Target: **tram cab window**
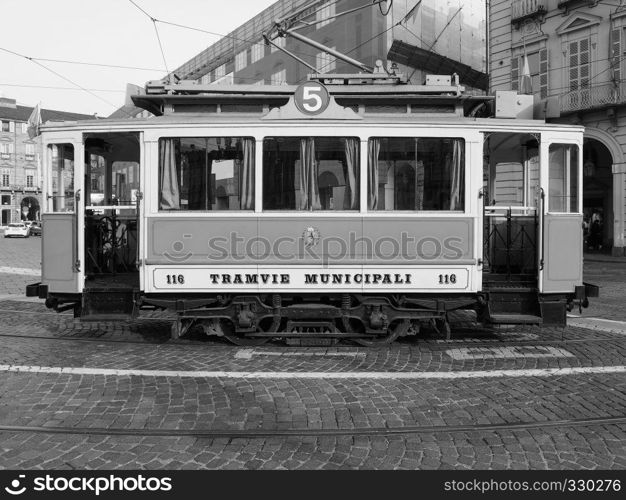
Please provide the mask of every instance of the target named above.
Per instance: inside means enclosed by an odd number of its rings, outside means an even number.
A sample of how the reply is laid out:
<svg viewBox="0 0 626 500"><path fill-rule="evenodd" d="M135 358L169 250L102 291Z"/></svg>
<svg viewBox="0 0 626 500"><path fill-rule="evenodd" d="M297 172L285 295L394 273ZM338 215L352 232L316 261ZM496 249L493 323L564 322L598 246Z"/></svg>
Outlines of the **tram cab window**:
<svg viewBox="0 0 626 500"><path fill-rule="evenodd" d="M160 196L159 207L161 211L207 211L254 210L254 174L255 142L254 138L230 137L200 137L198 138L164 138L159 140L159 182Z"/></svg>
<svg viewBox="0 0 626 500"><path fill-rule="evenodd" d="M551 144L549 148L549 212L572 213L579 213L578 193L579 168L579 161L578 146L570 144Z"/></svg>
<svg viewBox="0 0 626 500"><path fill-rule="evenodd" d="M55 144L49 146L48 153L51 167L51 174L48 181L49 185L48 191L52 193L49 199L52 203L51 208L53 212L73 212L75 208L74 167L74 148L72 144Z"/></svg>
<svg viewBox="0 0 626 500"><path fill-rule="evenodd" d="M463 139L445 138L370 138L368 145L368 209L376 211L464 211L465 144Z"/></svg>
<svg viewBox="0 0 626 500"><path fill-rule="evenodd" d="M359 211L359 158L360 140L356 138L328 137L271 137L265 139L263 145L263 210L287 210L310 211L314 210L333 211Z"/></svg>

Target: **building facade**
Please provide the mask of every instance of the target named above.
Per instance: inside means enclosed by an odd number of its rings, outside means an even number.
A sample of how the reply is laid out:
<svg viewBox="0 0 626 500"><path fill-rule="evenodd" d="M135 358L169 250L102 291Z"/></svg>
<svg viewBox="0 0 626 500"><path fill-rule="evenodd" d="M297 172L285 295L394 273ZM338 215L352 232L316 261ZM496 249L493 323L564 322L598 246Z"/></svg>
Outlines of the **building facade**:
<svg viewBox="0 0 626 500"><path fill-rule="evenodd" d="M30 138L28 132L28 120L33 110L32 107L18 105L14 99L0 97L0 206L1 214L0 225L5 227L10 223L25 220L40 220L42 177L42 145L39 137ZM43 122L50 120L71 120L92 119L94 116L43 109L41 113Z"/></svg>
<svg viewBox="0 0 626 500"><path fill-rule="evenodd" d="M481 72L486 72L485 53L486 36L485 23L486 12L483 0L397 0L376 5L363 0L280 0L172 72L178 77L203 84L216 83L257 84L295 84L304 81L312 70L274 47L264 43L262 35L272 28L276 20L300 12L299 18L304 19L310 25L297 30L301 34L373 67L377 60L388 60L389 51L395 40L429 51L433 58L444 56ZM359 69L291 37L275 39L275 43L301 58L322 73L357 73ZM399 70L412 76L412 82L422 84L425 76L421 68L400 66Z"/></svg>
<svg viewBox="0 0 626 500"><path fill-rule="evenodd" d="M554 122L584 125L586 129L583 157L583 203L586 226L594 225L600 233L587 239L588 249L611 250L614 255L625 255L626 187L626 34L626 1L602 2L595 0L491 0L489 10L489 64L490 90L519 90L525 57L527 57L535 104L535 114Z"/></svg>

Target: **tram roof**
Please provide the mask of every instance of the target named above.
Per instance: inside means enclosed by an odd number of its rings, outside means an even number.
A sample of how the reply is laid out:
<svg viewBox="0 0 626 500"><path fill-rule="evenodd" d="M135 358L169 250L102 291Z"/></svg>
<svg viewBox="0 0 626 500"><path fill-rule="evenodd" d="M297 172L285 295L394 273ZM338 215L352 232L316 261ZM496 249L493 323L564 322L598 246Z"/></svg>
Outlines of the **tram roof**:
<svg viewBox="0 0 626 500"><path fill-rule="evenodd" d="M557 124L547 124L542 120L528 120L516 118L475 118L472 112L482 105L493 106L494 96L465 94L462 85L425 85L365 83L361 84L335 83L325 85L334 102L335 114L312 117L301 114L281 114L274 111L289 108L298 87L293 85L198 85L189 81L171 85L160 82L148 82L145 94L131 96L134 104L156 115L148 118L125 118L82 120L78 122L48 122L42 127L45 131L77 129L88 131L132 131L173 126L215 125L272 126L287 122L292 126L339 125L405 125L434 126L446 128L462 125L483 130L522 130L533 133L536 128L574 130L576 126ZM358 114L351 110L363 105ZM355 75L333 75L346 77L346 81ZM378 109L370 111L368 105ZM404 113L401 106L406 106Z"/></svg>
<svg viewBox="0 0 626 500"><path fill-rule="evenodd" d="M368 127L397 125L404 126L415 125L421 128L431 126L445 128L465 127L485 131L514 131L533 133L542 130L584 131L584 127L577 125L553 123L546 123L542 120L529 120L517 119L421 116L393 114L379 115L364 115L362 120L350 122L327 120L301 120L296 123L292 120L282 120L264 121L259 114L251 115L242 113L220 114L177 113L176 114L145 118L121 119L102 119L56 122L48 122L42 126L43 131L80 130L87 132L112 132L135 131L180 126L204 126L235 125L271 128L283 125L300 127L313 126L364 126Z"/></svg>

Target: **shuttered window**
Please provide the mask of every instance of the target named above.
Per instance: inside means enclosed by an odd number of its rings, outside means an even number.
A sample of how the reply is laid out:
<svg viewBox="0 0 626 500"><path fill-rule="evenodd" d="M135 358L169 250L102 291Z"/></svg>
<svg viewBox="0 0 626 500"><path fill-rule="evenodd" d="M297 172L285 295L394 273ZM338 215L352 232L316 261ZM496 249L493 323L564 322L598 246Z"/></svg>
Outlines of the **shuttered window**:
<svg viewBox="0 0 626 500"><path fill-rule="evenodd" d="M543 99L547 98L548 94L548 50L544 48L539 51L539 67L540 97Z"/></svg>
<svg viewBox="0 0 626 500"><path fill-rule="evenodd" d="M585 38L580 40L569 42L569 52L568 56L569 60L569 71L570 91L589 88L590 80L590 38Z"/></svg>
<svg viewBox="0 0 626 500"><path fill-rule="evenodd" d="M611 63L612 77L614 82L618 82L621 78L620 55L621 57L621 29L615 29L611 31L610 39L611 53L610 59Z"/></svg>

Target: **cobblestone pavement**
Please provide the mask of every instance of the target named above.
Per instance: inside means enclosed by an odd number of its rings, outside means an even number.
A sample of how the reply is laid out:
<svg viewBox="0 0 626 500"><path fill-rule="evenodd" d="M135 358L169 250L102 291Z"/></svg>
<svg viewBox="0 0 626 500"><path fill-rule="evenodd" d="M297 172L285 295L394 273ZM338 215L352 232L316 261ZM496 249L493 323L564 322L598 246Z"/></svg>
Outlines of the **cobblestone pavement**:
<svg viewBox="0 0 626 500"><path fill-rule="evenodd" d="M7 295L24 295L26 285L40 281L41 257L41 237L17 238L4 238L4 233L0 230L0 284L0 296Z"/></svg>
<svg viewBox="0 0 626 500"><path fill-rule="evenodd" d="M587 310L583 310L583 316L590 316L622 321L626 321L626 308L624 308L624 297L626 297L626 260L617 260L614 262L589 262L585 264L584 271L584 281L601 286L599 298L590 299L591 305Z"/></svg>
<svg viewBox="0 0 626 500"><path fill-rule="evenodd" d="M434 468L552 469L626 469L626 423L622 420L583 424L574 420L626 417L626 376L624 372L559 375L400 380L397 374L444 374L481 371L623 366L626 353L626 335L575 328L549 329L464 330L450 343L426 336L397 343L383 349L367 349L348 345L331 348L289 348L279 345L248 349L200 339L169 341L167 322L154 316L123 324L81 324L67 315L53 315L35 301L0 301L0 364L4 373L0 389L0 467L9 468L332 468ZM290 378L177 376L101 374L98 369L137 370L222 371L230 375L245 372L281 372ZM175 435L179 431L200 433L212 430L256 431L346 432L345 436L308 435L213 438ZM9 367L84 367L94 373L46 373L45 368L27 372L11 371ZM66 428L70 434L15 432L9 426ZM128 435L83 435L84 429L126 431ZM545 427L509 428L507 424L543 422ZM401 435L371 434L372 429L387 431L411 430ZM350 379L326 378L334 372L354 374ZM384 375L374 380L359 376L375 372ZM303 373L319 374L319 378L298 378ZM155 430L173 435L148 435ZM497 428L471 428L476 425L491 425Z"/></svg>
<svg viewBox="0 0 626 500"><path fill-rule="evenodd" d="M192 332L191 338L170 341L168 315L150 313L131 323L81 323L68 314L51 314L39 300L23 299L24 285L37 280L40 239L0 240L0 281L0 332L0 468L181 469L337 469L626 469L626 324L588 329L582 321L566 328L480 328L459 317L453 341L446 342L430 331L383 348L368 349L347 344L329 348L295 348L273 343L259 348L239 348ZM591 261L585 265L585 280L602 286L600 299L595 299L582 317L626 320L622 305L626 276L626 265Z"/></svg>

